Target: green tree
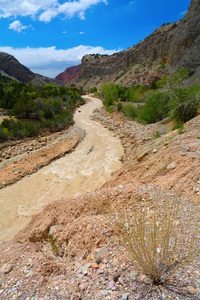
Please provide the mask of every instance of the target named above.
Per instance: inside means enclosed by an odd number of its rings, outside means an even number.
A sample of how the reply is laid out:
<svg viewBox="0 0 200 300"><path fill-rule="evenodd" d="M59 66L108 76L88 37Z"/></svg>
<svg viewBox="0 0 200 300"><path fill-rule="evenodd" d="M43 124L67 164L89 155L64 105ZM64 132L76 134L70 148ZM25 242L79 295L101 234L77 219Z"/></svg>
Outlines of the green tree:
<svg viewBox="0 0 200 300"><path fill-rule="evenodd" d="M163 92L157 92L148 98L146 102L142 112L141 111L140 117L149 123L154 123L159 121L168 116L168 105L170 98L168 94Z"/></svg>

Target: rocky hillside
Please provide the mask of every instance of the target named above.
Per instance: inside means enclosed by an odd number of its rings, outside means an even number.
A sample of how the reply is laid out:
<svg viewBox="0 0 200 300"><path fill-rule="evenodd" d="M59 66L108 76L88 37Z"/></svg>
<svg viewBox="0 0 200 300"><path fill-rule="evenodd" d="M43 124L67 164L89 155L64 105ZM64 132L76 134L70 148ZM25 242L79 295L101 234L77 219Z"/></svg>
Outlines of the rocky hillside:
<svg viewBox="0 0 200 300"><path fill-rule="evenodd" d="M16 81L28 83L31 82L34 84L37 84L42 85L46 83L52 83L58 85L62 84L57 80L48 78L44 76L37 74L34 73L29 69L23 65L14 57L6 53L2 52L0 52L0 74L9 78Z"/></svg>
<svg viewBox="0 0 200 300"><path fill-rule="evenodd" d="M73 66L66 69L66 70L55 77L56 80L59 80L65 83L66 83L78 77L80 69L80 65L76 66Z"/></svg>
<svg viewBox="0 0 200 300"><path fill-rule="evenodd" d="M79 77L71 83L78 85L83 85L87 87L99 86L104 81L123 83L123 85L129 86L137 84L142 81L142 83L147 84L160 78L164 74L157 72L161 70L165 72L172 72L181 67L185 67L196 70L200 63L200 54L199 50L200 46L200 0L192 0L187 13L183 19L174 23L163 25L157 29L149 36L135 46L129 48L125 51L108 56L104 55L85 55L82 59Z"/></svg>

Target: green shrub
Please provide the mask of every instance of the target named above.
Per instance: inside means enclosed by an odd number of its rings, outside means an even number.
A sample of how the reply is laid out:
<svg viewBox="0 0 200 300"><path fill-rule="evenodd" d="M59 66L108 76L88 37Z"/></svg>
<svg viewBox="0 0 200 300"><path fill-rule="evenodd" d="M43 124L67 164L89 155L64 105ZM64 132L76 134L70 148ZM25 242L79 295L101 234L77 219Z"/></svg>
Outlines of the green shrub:
<svg viewBox="0 0 200 300"><path fill-rule="evenodd" d="M104 102L103 102L105 106L110 106L114 104L114 101L116 101L118 96L117 86L113 83L108 83L104 82L101 86L100 91L100 95L104 98Z"/></svg>
<svg viewBox="0 0 200 300"><path fill-rule="evenodd" d="M125 116L131 119L135 119L133 118L137 117L137 111L132 104L126 104L124 108L125 114Z"/></svg>
<svg viewBox="0 0 200 300"><path fill-rule="evenodd" d="M159 92L157 92L148 98L146 102L142 112L140 113L140 117L149 123L154 123L163 119L168 115L168 108L169 98L168 94Z"/></svg>
<svg viewBox="0 0 200 300"><path fill-rule="evenodd" d="M170 115L171 119L177 123L184 123L195 117L198 113L198 109L200 104L200 87L190 87L192 88L184 89L178 88L174 88L171 93L171 106Z"/></svg>
<svg viewBox="0 0 200 300"><path fill-rule="evenodd" d="M0 126L0 140L7 139L13 139L20 138L25 136L29 137L37 135L41 127L48 127L53 131L59 130L73 123L73 111L78 106L85 103L85 100L81 96L81 91L76 88L57 87L51 84L47 84L44 86L35 86L30 83L28 84L10 81L9 83L0 83L0 107L8 110L10 115L23 119L22 122L12 120L4 120ZM26 120L30 120L27 123Z"/></svg>
<svg viewBox="0 0 200 300"><path fill-rule="evenodd" d="M8 140L9 136L9 133L7 129L5 128L0 128L0 141L3 141Z"/></svg>
<svg viewBox="0 0 200 300"><path fill-rule="evenodd" d="M22 125L24 125L23 130L22 129L23 136L29 137L33 137L37 135L39 131L40 125L38 124L36 124L32 122L26 122Z"/></svg>
<svg viewBox="0 0 200 300"><path fill-rule="evenodd" d="M124 102L126 101L129 102L133 102L140 101L144 98L144 94L147 92L148 88L144 86L136 86L128 88L126 87L120 87L120 86L113 83L106 83L104 82L101 86L99 93L100 96L104 98L104 105L106 106L110 106L114 104L114 102L118 100L119 99Z"/></svg>
<svg viewBox="0 0 200 300"><path fill-rule="evenodd" d="M90 88L89 92L92 93L98 92L97 91L97 87L92 87L94 88Z"/></svg>

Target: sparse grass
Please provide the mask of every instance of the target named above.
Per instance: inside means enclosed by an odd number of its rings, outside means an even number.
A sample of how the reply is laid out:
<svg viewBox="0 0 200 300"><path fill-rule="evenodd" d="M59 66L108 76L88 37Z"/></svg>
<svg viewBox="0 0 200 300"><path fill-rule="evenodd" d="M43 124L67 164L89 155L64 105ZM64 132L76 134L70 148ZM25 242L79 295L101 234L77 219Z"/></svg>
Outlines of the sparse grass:
<svg viewBox="0 0 200 300"><path fill-rule="evenodd" d="M157 131L153 133L153 138L156 139L161 137L160 133Z"/></svg>
<svg viewBox="0 0 200 300"><path fill-rule="evenodd" d="M186 201L186 199L179 198L166 191L161 191L154 188L145 188L133 193L130 199L125 199L123 205L117 205L115 200L115 207L110 204L111 217L114 224L120 237L120 240L127 251L130 257L140 270L151 279L152 285L171 289L169 281L170 276L193 259L200 254L199 233L199 206L192 201Z"/></svg>
<svg viewBox="0 0 200 300"><path fill-rule="evenodd" d="M157 69L157 71L158 71L165 68L166 66L166 64L164 62L162 63L161 64Z"/></svg>
<svg viewBox="0 0 200 300"><path fill-rule="evenodd" d="M178 123L180 124L176 124L173 129L174 130L178 129L178 133L181 134L183 133L184 125L184 123Z"/></svg>
<svg viewBox="0 0 200 300"><path fill-rule="evenodd" d="M56 243L56 238L55 240L53 236L49 234L50 246L51 244L52 251L55 256L58 256L59 254L59 247Z"/></svg>

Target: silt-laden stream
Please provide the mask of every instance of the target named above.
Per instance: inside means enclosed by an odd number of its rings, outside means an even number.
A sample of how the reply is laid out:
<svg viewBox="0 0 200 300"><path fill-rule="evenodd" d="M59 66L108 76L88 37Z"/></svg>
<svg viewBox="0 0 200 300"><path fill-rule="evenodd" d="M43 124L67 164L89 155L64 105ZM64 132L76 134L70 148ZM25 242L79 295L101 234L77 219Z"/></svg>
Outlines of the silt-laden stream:
<svg viewBox="0 0 200 300"><path fill-rule="evenodd" d="M90 119L93 111L102 106L102 102L98 99L85 96L87 103L81 107L75 112L74 119L77 126L85 130L86 134L84 139L73 152L55 161L31 175L24 178L20 181L12 185L0 190L0 240L6 240L10 239L21 229L26 225L34 214L42 210L45 205L53 201L61 198L73 196L93 191L107 181L113 172L118 170L121 166L119 159L123 154L123 148L118 138L113 136L113 134L97 122Z"/></svg>

